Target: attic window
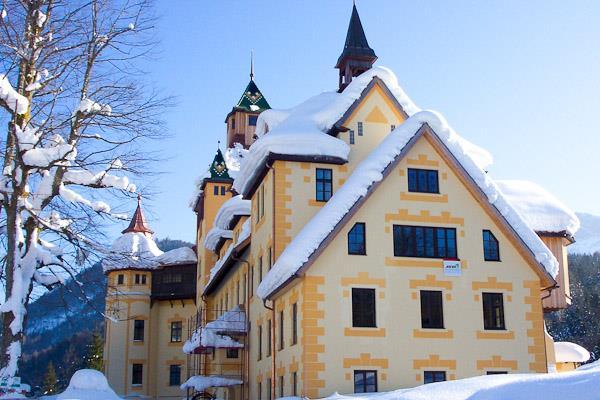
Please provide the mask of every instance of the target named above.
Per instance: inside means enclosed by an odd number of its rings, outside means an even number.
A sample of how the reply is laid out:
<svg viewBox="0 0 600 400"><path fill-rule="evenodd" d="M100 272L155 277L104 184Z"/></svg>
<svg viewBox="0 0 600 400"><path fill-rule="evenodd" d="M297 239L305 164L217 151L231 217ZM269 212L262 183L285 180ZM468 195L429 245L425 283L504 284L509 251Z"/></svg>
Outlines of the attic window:
<svg viewBox="0 0 600 400"><path fill-rule="evenodd" d="M483 230L483 236L484 258L485 261L500 261L499 252L499 244L496 238L490 230Z"/></svg>
<svg viewBox="0 0 600 400"><path fill-rule="evenodd" d="M365 223L357 222L348 233L348 254L353 255L366 255Z"/></svg>
<svg viewBox="0 0 600 400"><path fill-rule="evenodd" d="M408 192L435 193L439 193L439 188L438 171L436 170L418 169L408 168Z"/></svg>
<svg viewBox="0 0 600 400"><path fill-rule="evenodd" d="M363 123L361 122L359 122L357 123L358 127L358 136L363 136Z"/></svg>

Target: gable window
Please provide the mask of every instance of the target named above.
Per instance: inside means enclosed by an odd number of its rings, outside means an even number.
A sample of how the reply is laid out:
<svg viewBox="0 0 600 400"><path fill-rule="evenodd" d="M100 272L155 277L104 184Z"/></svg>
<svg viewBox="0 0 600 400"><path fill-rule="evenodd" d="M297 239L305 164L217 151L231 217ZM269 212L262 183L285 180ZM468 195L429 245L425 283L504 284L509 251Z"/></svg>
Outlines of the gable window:
<svg viewBox="0 0 600 400"><path fill-rule="evenodd" d="M484 258L485 261L500 261L499 252L499 242L490 230L483 230L483 236Z"/></svg>
<svg viewBox="0 0 600 400"><path fill-rule="evenodd" d="M248 122L249 126L256 126L257 124L257 120L258 116L256 115L249 115L248 118Z"/></svg>
<svg viewBox="0 0 600 400"><path fill-rule="evenodd" d="M348 234L348 254L353 255L366 255L366 232L365 223L356 222Z"/></svg>
<svg viewBox="0 0 600 400"><path fill-rule="evenodd" d="M364 393L377 392L377 371L371 370L354 370L354 393Z"/></svg>
<svg viewBox="0 0 600 400"><path fill-rule="evenodd" d="M408 171L408 191L411 192L434 193L439 193L438 171L436 170L417 169L409 168Z"/></svg>
<svg viewBox="0 0 600 400"><path fill-rule="evenodd" d="M237 359L239 356L239 350L236 348L228 348L226 352L226 358L231 359Z"/></svg>
<svg viewBox="0 0 600 400"><path fill-rule="evenodd" d="M420 291L421 313L422 328L431 329L444 329L443 312L443 308L442 291L435 291L423 290Z"/></svg>
<svg viewBox="0 0 600 400"><path fill-rule="evenodd" d="M410 226L400 225L394 225L393 229L394 245L394 256L415 257L440 258L453 259L457 259L456 236L456 228L454 228Z"/></svg>
<svg viewBox="0 0 600 400"><path fill-rule="evenodd" d="M446 372L444 371L424 371L424 384L447 381L446 380Z"/></svg>
<svg viewBox="0 0 600 400"><path fill-rule="evenodd" d="M134 320L134 333L133 340L136 341L143 341L144 339L144 329L145 321L143 320Z"/></svg>
<svg viewBox="0 0 600 400"><path fill-rule="evenodd" d="M182 321L175 321L171 322L171 342L181 342L182 340Z"/></svg>
<svg viewBox="0 0 600 400"><path fill-rule="evenodd" d="M292 345L296 345L298 337L297 332L297 303L294 303L292 306Z"/></svg>
<svg viewBox="0 0 600 400"><path fill-rule="evenodd" d="M375 289L361 288L352 288L352 327L376 327L375 291Z"/></svg>
<svg viewBox="0 0 600 400"><path fill-rule="evenodd" d="M169 370L169 386L179 386L181 383L181 365L170 365Z"/></svg>
<svg viewBox="0 0 600 400"><path fill-rule="evenodd" d="M505 328L504 310L503 301L503 293L482 293L483 303L484 330L504 330Z"/></svg>
<svg viewBox="0 0 600 400"><path fill-rule="evenodd" d="M124 274L119 274L117 277L117 284L119 285L123 285L124 283Z"/></svg>
<svg viewBox="0 0 600 400"><path fill-rule="evenodd" d="M132 379L131 381L132 385L142 385L143 383L143 364L132 364Z"/></svg>
<svg viewBox="0 0 600 400"><path fill-rule="evenodd" d="M351 144L355 144L355 134L354 130L350 130L349 133L349 143Z"/></svg>
<svg viewBox="0 0 600 400"><path fill-rule="evenodd" d="M358 122L357 124L358 132L358 136L363 136L364 131L363 130L363 122Z"/></svg>
<svg viewBox="0 0 600 400"><path fill-rule="evenodd" d="M332 195L332 169L326 169L316 168L316 200L324 202L328 201Z"/></svg>

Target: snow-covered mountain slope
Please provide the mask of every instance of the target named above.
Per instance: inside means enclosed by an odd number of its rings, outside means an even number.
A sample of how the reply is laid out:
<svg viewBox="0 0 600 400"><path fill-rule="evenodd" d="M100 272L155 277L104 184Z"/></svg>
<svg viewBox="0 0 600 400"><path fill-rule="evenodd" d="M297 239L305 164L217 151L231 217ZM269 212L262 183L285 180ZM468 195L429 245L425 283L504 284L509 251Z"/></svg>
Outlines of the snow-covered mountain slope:
<svg viewBox="0 0 600 400"><path fill-rule="evenodd" d="M591 254L596 252L600 252L600 216L584 213L576 213L581 222L581 226L579 230L575 235L576 242L568 247L569 253L574 254Z"/></svg>

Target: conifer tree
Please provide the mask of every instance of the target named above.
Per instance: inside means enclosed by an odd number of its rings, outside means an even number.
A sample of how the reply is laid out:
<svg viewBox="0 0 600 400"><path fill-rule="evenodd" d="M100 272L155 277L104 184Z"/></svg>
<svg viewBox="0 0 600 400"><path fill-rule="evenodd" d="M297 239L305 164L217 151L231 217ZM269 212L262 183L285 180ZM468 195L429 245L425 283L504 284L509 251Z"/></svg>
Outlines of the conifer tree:
<svg viewBox="0 0 600 400"><path fill-rule="evenodd" d="M48 364L43 383L43 391L44 395L48 395L56 393L58 384L56 372L51 360Z"/></svg>
<svg viewBox="0 0 600 400"><path fill-rule="evenodd" d="M98 331L95 331L92 336L92 339L90 344L86 362L86 367L91 369L95 369L102 372L103 362L103 351L104 343L102 337Z"/></svg>

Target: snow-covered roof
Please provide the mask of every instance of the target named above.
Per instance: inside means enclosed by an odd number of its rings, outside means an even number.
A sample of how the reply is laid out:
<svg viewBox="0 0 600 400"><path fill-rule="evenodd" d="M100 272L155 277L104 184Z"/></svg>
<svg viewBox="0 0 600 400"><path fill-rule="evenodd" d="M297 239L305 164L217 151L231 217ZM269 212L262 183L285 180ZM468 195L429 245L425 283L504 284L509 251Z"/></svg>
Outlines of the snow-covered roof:
<svg viewBox="0 0 600 400"><path fill-rule="evenodd" d="M401 155L409 142L418 133L424 131L420 129L426 124L431 128L432 132L450 152L487 198L491 205L496 208L547 272L554 277L558 271L558 261L537 235L528 225L472 155L470 149L440 114L430 111L421 111L411 116L387 136L356 168L344 184L304 227L300 231L282 253L257 289L258 297L266 298L287 281L293 277L315 252L342 219L359 200L364 197L374 184L382 180L385 169Z"/></svg>
<svg viewBox="0 0 600 400"><path fill-rule="evenodd" d="M580 226L580 222L575 213L554 196L537 184L532 182L519 180L498 180L496 182L501 191L511 204L532 229L537 232L550 232L554 233L565 232L572 236L576 233Z"/></svg>
<svg viewBox="0 0 600 400"><path fill-rule="evenodd" d="M190 264L196 263L197 259L195 252L191 248L185 247L179 248L164 252L160 250L150 234L139 232L129 232L122 235L113 242L110 253L106 256L102 262L104 271L107 272L112 270L129 269L153 269L169 265Z"/></svg>
<svg viewBox="0 0 600 400"><path fill-rule="evenodd" d="M233 236L233 231L229 229L222 229L216 226L215 226L210 230L208 231L205 239L204 244L205 248L212 251L216 251L217 246L222 239L231 239Z"/></svg>
<svg viewBox="0 0 600 400"><path fill-rule="evenodd" d="M197 375L189 378L186 382L181 385L182 390L190 389L194 389L199 392L205 391L207 389L213 387L226 387L231 386L240 385L244 382L238 379L234 379L224 376L211 375L207 376Z"/></svg>
<svg viewBox="0 0 600 400"><path fill-rule="evenodd" d="M346 160L350 150L349 146L343 141L327 134L361 95L363 91L372 81L376 77L382 80L406 113L411 115L419 110L401 88L395 75L390 69L383 67L375 67L354 78L350 84L341 93L335 92L325 92L311 98L289 110L271 110L263 112L258 118L257 133L258 138L250 148L248 154L244 159L233 186L236 191L243 194L248 190L260 170L259 168L270 154L313 156L323 156ZM264 135L267 125L269 130L268 134Z"/></svg>
<svg viewBox="0 0 600 400"><path fill-rule="evenodd" d="M586 349L579 345L571 342L554 342L555 357L557 363L566 362L572 362L581 363L585 362L589 360L591 356L589 352Z"/></svg>
<svg viewBox="0 0 600 400"><path fill-rule="evenodd" d="M214 226L226 230L230 229L231 221L237 216L249 216L251 212L251 200L244 200L241 195L236 195L222 204L215 217Z"/></svg>

